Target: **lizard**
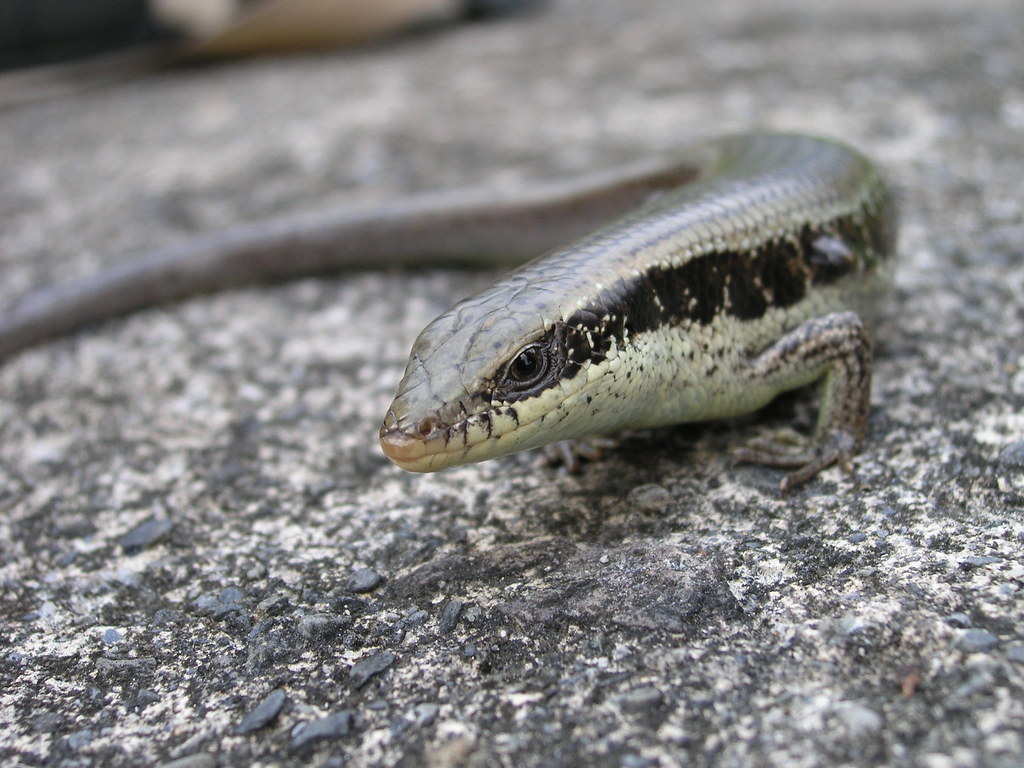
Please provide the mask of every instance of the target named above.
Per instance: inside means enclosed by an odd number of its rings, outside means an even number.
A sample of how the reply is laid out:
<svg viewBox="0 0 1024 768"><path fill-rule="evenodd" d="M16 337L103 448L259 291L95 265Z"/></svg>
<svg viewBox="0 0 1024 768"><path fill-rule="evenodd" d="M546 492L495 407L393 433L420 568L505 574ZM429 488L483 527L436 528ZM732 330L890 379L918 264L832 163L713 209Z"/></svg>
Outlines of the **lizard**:
<svg viewBox="0 0 1024 768"><path fill-rule="evenodd" d="M660 159L506 195L469 191L413 197L366 209L295 214L215 232L114 266L82 282L38 289L0 315L0 361L33 344L117 314L241 283L286 278L329 269L435 262L488 265L527 258L554 247L439 317L420 334L379 434L382 450L396 465L412 472L434 471L567 440L631 429L724 418L754 412L782 393L820 381L822 393L815 435L794 444L768 439L736 451L735 460L789 468L779 486L785 491L835 464L846 467L863 444L870 398L871 342L868 326L891 279L895 260L896 216L893 196L870 160L844 143L798 134L752 133L710 139L685 149L669 162Z"/></svg>

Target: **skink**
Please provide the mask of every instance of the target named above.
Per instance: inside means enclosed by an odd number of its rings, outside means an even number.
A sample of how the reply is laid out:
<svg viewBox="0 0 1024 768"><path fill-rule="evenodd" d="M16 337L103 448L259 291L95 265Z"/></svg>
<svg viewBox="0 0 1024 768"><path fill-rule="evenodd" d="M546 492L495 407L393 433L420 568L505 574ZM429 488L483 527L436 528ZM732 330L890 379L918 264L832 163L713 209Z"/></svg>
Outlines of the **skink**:
<svg viewBox="0 0 1024 768"><path fill-rule="evenodd" d="M769 442L740 451L738 459L794 469L781 483L783 491L835 463L847 464L864 439L870 394L871 345L863 319L889 282L895 234L893 201L877 172L861 154L836 143L795 135L751 135L725 138L692 148L686 157L695 177L623 218L574 243L527 264L432 322L417 339L397 396L379 433L384 452L398 465L411 471L431 471L564 440L622 430L729 417L757 410L782 392L821 381L823 390L815 439L794 447Z"/></svg>
<svg viewBox="0 0 1024 768"><path fill-rule="evenodd" d="M647 163L505 198L476 191L416 198L368 210L301 215L226 230L119 265L83 283L39 289L0 317L0 360L34 343L118 313L239 283L285 278L330 269L430 262L490 264L524 258L583 234L582 239L527 264L431 323L417 339L404 377L379 434L383 450L397 465L412 471L431 471L572 438L674 423L721 418L756 410L780 393L821 380L823 391L816 436L795 448L768 443L739 451L738 459L794 469L781 483L785 489L837 462L845 465L863 441L870 388L870 342L864 323L891 277L896 223L891 197L876 171L862 155L838 143L799 135L752 134L722 138L694 146L671 163ZM582 233L634 206L635 211L587 236Z"/></svg>

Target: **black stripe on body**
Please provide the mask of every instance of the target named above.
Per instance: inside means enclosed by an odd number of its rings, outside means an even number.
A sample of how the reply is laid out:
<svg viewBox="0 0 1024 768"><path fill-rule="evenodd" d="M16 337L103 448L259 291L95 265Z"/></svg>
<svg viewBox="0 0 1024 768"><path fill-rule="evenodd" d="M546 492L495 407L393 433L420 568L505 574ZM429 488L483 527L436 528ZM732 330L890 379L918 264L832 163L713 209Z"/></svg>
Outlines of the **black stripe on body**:
<svg viewBox="0 0 1024 768"><path fill-rule="evenodd" d="M752 252L726 251L707 253L675 267L655 266L636 277L605 289L587 308L576 311L554 335L564 337L563 344L573 365L562 376L574 375L581 361L603 362L614 339L620 343L629 336L687 322L706 325L722 314L744 321L757 321L771 309L783 309L799 303L813 286L828 286L855 272L873 270L886 253L877 249L889 247L889 235L881 232L877 221L873 227L847 216L822 229L805 226L798 235L768 243Z"/></svg>
<svg viewBox="0 0 1024 768"><path fill-rule="evenodd" d="M493 393L500 401L513 402L532 397L564 380L574 378L587 361L597 365L605 360L613 344L621 347L624 340L638 334L687 323L706 325L722 315L753 323L772 309L784 309L800 303L812 288L830 285L853 273L873 272L892 251L894 234L888 226L887 202L883 201L881 215L849 216L836 219L821 227L804 226L799 232L747 252L733 250L713 252L692 258L678 266L654 266L639 275L604 288L587 306L574 312L568 319L556 323L541 343L552 365L548 378L526 391L513 391L499 384Z"/></svg>

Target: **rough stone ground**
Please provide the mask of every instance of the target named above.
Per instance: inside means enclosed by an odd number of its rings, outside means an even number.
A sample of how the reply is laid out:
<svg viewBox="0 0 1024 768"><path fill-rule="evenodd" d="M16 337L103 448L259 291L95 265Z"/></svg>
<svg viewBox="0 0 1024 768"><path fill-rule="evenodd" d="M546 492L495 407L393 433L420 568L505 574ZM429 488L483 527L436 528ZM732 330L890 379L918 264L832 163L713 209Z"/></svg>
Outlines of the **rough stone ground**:
<svg viewBox="0 0 1024 768"><path fill-rule="evenodd" d="M380 456L374 434L417 330L450 303L492 276L447 271L339 276L214 295L118 320L25 353L0 368L0 762L6 765L340 766L896 766L968 768L1020 766L1024 752L1024 281L1024 6L1017 0L906 2L561 0L539 15L412 36L356 51L191 68L0 112L0 251L5 301L35 282L92 273L99 265L233 221L493 179L510 185L664 151L694 137L760 125L841 136L873 154L899 189L903 214L899 282L880 339L869 441L856 462L858 483L834 469L786 499L776 493L777 472L728 465L728 451L766 430L811 419L806 397L789 397L758 420L640 434L575 478L544 469L528 454L433 476L403 475Z"/></svg>

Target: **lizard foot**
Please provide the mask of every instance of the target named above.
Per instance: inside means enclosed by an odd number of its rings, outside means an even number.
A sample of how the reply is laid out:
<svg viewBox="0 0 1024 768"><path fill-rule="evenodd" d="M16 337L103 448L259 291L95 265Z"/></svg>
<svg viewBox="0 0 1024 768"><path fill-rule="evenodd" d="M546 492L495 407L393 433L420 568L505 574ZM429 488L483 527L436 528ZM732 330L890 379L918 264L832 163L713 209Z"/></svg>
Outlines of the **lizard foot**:
<svg viewBox="0 0 1024 768"><path fill-rule="evenodd" d="M618 439L606 437L592 437L573 440L564 440L549 444L542 448L545 461L548 466L561 466L567 474L576 474L580 472L583 462L594 462L602 460L604 450L617 447L619 443Z"/></svg>
<svg viewBox="0 0 1024 768"><path fill-rule="evenodd" d="M753 441L746 447L737 450L732 457L732 464L751 463L769 467L791 468L795 470L784 476L779 485L780 492L785 493L797 486L808 481L821 471L835 464L852 476L853 470L850 460L856 451L857 437L848 432L838 429L831 430L811 440L790 429L779 431L773 438L764 438Z"/></svg>

